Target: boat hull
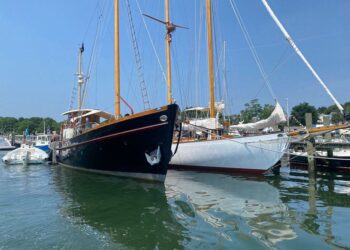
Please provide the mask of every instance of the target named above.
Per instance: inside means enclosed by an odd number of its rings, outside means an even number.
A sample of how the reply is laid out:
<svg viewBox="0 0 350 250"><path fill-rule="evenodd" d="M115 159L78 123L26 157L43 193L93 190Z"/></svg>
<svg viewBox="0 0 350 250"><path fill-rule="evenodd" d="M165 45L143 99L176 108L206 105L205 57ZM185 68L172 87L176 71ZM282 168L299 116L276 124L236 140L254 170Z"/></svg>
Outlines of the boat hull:
<svg viewBox="0 0 350 250"><path fill-rule="evenodd" d="M177 152L172 159L170 163L172 168L187 170L197 170L215 172L237 172L257 174L261 174L270 170L281 158L289 145L289 138L284 134L269 134L267 135L245 137L230 139L213 140L189 142L180 143Z"/></svg>
<svg viewBox="0 0 350 250"><path fill-rule="evenodd" d="M172 154L171 149L174 127L177 118L178 105L172 104L159 109L133 115L99 127L86 132L67 141L59 150L58 160L61 165L91 172L112 175L130 177L160 181L164 181ZM146 158L147 153L149 157L153 151L153 155L159 149L160 156L154 162Z"/></svg>
<svg viewBox="0 0 350 250"><path fill-rule="evenodd" d="M46 152L47 153L51 152L50 151L49 145L36 145L38 146L33 146L40 149Z"/></svg>
<svg viewBox="0 0 350 250"><path fill-rule="evenodd" d="M36 164L40 164L44 163L47 159L48 157L47 153L37 148L28 146L27 145L23 145L23 146L7 153L2 159L3 162L8 165L16 165L20 164L23 165Z"/></svg>
<svg viewBox="0 0 350 250"><path fill-rule="evenodd" d="M0 151L6 151L13 150L17 147L13 146L2 146L1 148L0 146Z"/></svg>

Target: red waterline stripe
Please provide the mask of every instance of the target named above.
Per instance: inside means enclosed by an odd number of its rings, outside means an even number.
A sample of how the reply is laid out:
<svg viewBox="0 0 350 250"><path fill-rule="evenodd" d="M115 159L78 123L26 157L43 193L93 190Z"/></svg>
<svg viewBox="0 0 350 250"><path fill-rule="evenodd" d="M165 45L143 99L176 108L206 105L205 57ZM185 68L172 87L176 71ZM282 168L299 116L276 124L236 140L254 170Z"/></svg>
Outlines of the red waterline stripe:
<svg viewBox="0 0 350 250"><path fill-rule="evenodd" d="M177 165L169 164L169 169L173 169L187 171L185 170L192 171L208 172L215 173L236 173L255 174L263 174L269 171L269 170L254 169L236 168L215 167L197 166L190 166L186 165L186 166Z"/></svg>
<svg viewBox="0 0 350 250"><path fill-rule="evenodd" d="M122 132L115 133L110 135L104 136L87 141L64 147L59 148L56 150L63 150L75 147L78 147L83 145L92 143L104 140L122 136L125 135L136 132L140 132L143 131L157 128L168 124L168 122L164 122L164 123L153 125L143 127L126 131Z"/></svg>

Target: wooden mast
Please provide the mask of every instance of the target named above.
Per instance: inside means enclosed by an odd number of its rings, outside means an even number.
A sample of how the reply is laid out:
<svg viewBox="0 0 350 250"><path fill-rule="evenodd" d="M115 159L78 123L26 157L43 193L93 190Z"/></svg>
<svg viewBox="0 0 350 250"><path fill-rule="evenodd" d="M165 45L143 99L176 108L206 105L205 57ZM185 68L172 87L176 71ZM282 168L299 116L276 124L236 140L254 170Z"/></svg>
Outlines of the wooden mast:
<svg viewBox="0 0 350 250"><path fill-rule="evenodd" d="M171 32L167 27L166 42L166 51L167 69L167 79L168 95L167 93L168 100L168 104L171 104L172 102L172 91L171 72L171 54L170 50L171 38ZM170 22L169 19L169 0L165 0L165 15L166 19L165 21L167 26L168 26Z"/></svg>
<svg viewBox="0 0 350 250"><path fill-rule="evenodd" d="M209 76L209 80L210 100L210 118L215 118L215 112L214 101L215 103L214 94L214 73L213 56L213 52L212 31L212 23L211 4L211 0L206 0L206 4L207 24L207 30L208 50L208 58Z"/></svg>
<svg viewBox="0 0 350 250"><path fill-rule="evenodd" d="M114 38L115 59L115 117L116 119L120 117L120 68L120 64L119 60L120 56L119 45L119 0L115 0L114 3L115 1L114 7L115 5L114 12L114 33L115 31Z"/></svg>

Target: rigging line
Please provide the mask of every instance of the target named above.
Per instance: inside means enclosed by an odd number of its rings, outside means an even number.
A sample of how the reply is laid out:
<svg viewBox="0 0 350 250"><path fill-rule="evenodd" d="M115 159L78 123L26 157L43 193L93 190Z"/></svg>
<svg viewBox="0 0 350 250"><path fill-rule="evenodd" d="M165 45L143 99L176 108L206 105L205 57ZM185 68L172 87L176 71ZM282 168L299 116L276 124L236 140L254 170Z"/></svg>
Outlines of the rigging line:
<svg viewBox="0 0 350 250"><path fill-rule="evenodd" d="M292 38L283 26L268 4L266 0L262 0L262 2L265 7L270 15L289 43L301 59L304 62L311 72L315 77L331 98L338 108L339 109L341 114L344 114L344 109L340 103L337 100L330 91L326 85L308 61L304 56L293 40Z"/></svg>
<svg viewBox="0 0 350 250"><path fill-rule="evenodd" d="M271 85L269 81L266 73L262 65L261 61L259 57L252 41L247 30L243 20L237 7L235 0L230 0L230 4L233 11L241 29L251 52L260 72L261 76L262 76L269 91L272 97L277 101L277 98L272 89Z"/></svg>
<svg viewBox="0 0 350 250"><path fill-rule="evenodd" d="M213 22L213 29L214 43L214 47L216 58L214 55L214 64L216 68L216 73L214 82L215 86L213 86L217 89L216 94L219 100L222 100L221 85L221 79L220 75L217 74L219 69L219 66L221 61L222 51L222 47L221 49L219 57L219 59L217 58L218 52L218 44L220 44L217 40L219 39L217 33L217 24L215 21L216 17L215 13L217 13L217 2L214 1L213 8L212 16ZM220 35L222 34L219 31Z"/></svg>
<svg viewBox="0 0 350 250"><path fill-rule="evenodd" d="M93 43L91 55L89 64L88 69L87 75L85 76L84 83L82 101L82 105L83 105L86 98L87 92L87 85L89 81L93 66L95 65L97 51L99 39L100 34L101 36L101 30L100 32L102 20L104 9L105 11L105 5L104 5L100 15L98 17L98 21L96 30L95 34L95 38Z"/></svg>
<svg viewBox="0 0 350 250"><path fill-rule="evenodd" d="M148 98L147 87L144 76L144 71L138 44L137 39L135 28L133 23L133 19L129 0L126 0L127 11L128 15L129 26L131 35L132 44L134 52L134 56L138 72L139 83L140 85L141 93L144 109L145 110L151 109L150 108L150 103Z"/></svg>
<svg viewBox="0 0 350 250"><path fill-rule="evenodd" d="M215 79L218 79L218 83L217 86L221 86L220 85L219 82L219 64L220 66L222 62L223 48L222 46L220 49L220 51L219 58L217 64L215 75ZM221 94L220 87L218 87L219 97L220 101L222 99L221 96ZM215 30L214 33L215 35Z"/></svg>
<svg viewBox="0 0 350 250"><path fill-rule="evenodd" d="M226 42L224 39L223 44L223 65L222 69L224 90L224 99L226 99L225 101L228 105L227 104L228 108L227 109L225 108L228 112L224 112L227 114L227 113L231 113L232 110L231 103L229 100L228 95L227 75L226 70Z"/></svg>
<svg viewBox="0 0 350 250"><path fill-rule="evenodd" d="M287 62L288 57L284 58L287 53L288 49L288 46L286 45L285 44L285 48L281 56L278 61L278 62L269 74L267 75L268 79L270 79L274 72L282 65ZM263 82L261 87L258 91L254 98L258 98L257 97L260 93L264 87L264 82Z"/></svg>
<svg viewBox="0 0 350 250"><path fill-rule="evenodd" d="M96 48L100 31L101 20L106 6L106 1L102 8L101 13L98 17L98 23L95 35L94 43L92 48L91 56L88 69L88 73L87 78L86 76L84 80L83 95L81 101L82 105L83 105L87 97L87 84L90 77L90 74L95 61L96 53ZM82 119L82 110L79 115L80 117L79 121L78 122L78 127L82 125L81 121Z"/></svg>
<svg viewBox="0 0 350 250"><path fill-rule="evenodd" d="M74 105L74 102L77 90L75 86L76 82L75 75L74 78L72 86L72 91L70 101L69 110L72 110Z"/></svg>
<svg viewBox="0 0 350 250"><path fill-rule="evenodd" d="M196 54L195 73L195 94L196 98L195 103L197 105L201 104L200 103L199 97L201 96L200 93L201 88L199 87L199 83L201 79L200 76L200 70L201 54L201 39L203 30L204 10L204 3L203 1L199 1L199 7L200 11L199 16L199 24L198 35L196 43L197 44L196 48L197 48Z"/></svg>
<svg viewBox="0 0 350 250"><path fill-rule="evenodd" d="M179 68L177 53L174 52L177 50L176 46L176 42L173 41L173 47L172 45L171 50L173 57L172 59L173 63L173 67L175 68L177 79L177 84L174 84L177 86L180 96L181 100L180 100L182 103L184 96L184 94L181 87L179 83L182 82L183 82L183 76L180 72L180 66Z"/></svg>
<svg viewBox="0 0 350 250"><path fill-rule="evenodd" d="M136 0L136 3L141 17L147 33L152 46L152 48L156 57L160 68L162 73L164 82L167 83L167 79L163 68L161 63L157 52L152 38L147 25L145 21L144 15L143 15L140 7L139 2L140 1Z"/></svg>
<svg viewBox="0 0 350 250"><path fill-rule="evenodd" d="M91 16L89 21L88 24L87 28L83 37L83 41L85 41L87 34L90 29L90 28L92 21L94 18L100 3L101 3L99 0L95 6L93 13Z"/></svg>
<svg viewBox="0 0 350 250"><path fill-rule="evenodd" d="M102 35L102 33L101 29L104 15L107 3L107 1L104 1L104 3L101 7L100 13L98 16L98 20L94 39L89 62L87 74L85 78L85 83L83 88L82 105L83 105L87 97L87 86L90 79L91 74L93 67L97 64L95 63L96 61L97 53L99 46L99 39Z"/></svg>

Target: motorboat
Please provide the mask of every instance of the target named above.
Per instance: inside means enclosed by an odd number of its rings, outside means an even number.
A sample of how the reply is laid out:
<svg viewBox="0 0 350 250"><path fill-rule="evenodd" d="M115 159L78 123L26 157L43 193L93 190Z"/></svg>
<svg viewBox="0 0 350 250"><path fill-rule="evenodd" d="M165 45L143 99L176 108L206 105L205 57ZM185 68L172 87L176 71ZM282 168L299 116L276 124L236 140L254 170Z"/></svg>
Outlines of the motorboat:
<svg viewBox="0 0 350 250"><path fill-rule="evenodd" d="M4 137L0 137L0 150L11 150L15 149L15 147L14 145L13 147L8 139Z"/></svg>
<svg viewBox="0 0 350 250"><path fill-rule="evenodd" d="M2 161L6 164L11 165L24 164L22 165L36 164L40 164L44 162L44 161L48 159L48 154L44 151L35 147L23 144L21 147L7 153L2 159Z"/></svg>

